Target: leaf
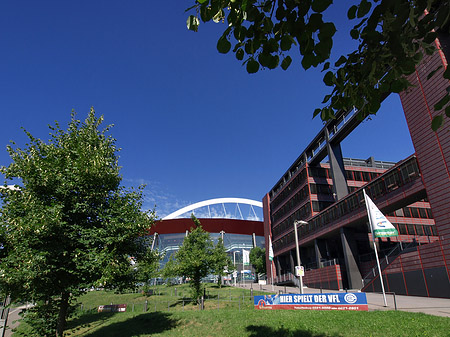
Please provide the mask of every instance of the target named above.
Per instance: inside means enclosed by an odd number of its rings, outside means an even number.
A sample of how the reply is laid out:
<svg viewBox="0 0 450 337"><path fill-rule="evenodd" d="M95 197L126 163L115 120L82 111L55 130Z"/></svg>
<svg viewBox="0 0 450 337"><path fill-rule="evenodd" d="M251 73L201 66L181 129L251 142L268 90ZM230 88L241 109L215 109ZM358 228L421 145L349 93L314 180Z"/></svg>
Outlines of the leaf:
<svg viewBox="0 0 450 337"><path fill-rule="evenodd" d="M292 62L292 58L290 56L286 56L283 60L281 64L281 68L286 71Z"/></svg>
<svg viewBox="0 0 450 337"><path fill-rule="evenodd" d="M216 23L218 23L224 19L225 15L223 10L221 8L213 17L213 21Z"/></svg>
<svg viewBox="0 0 450 337"><path fill-rule="evenodd" d="M444 66L441 65L439 66L434 70L430 72L427 76L427 80L428 80L432 77L433 77L436 72Z"/></svg>
<svg viewBox="0 0 450 337"><path fill-rule="evenodd" d="M395 80L392 84L391 82L391 87L390 87L392 92L395 93L399 93L404 90L404 85L401 79L397 79L399 80Z"/></svg>
<svg viewBox="0 0 450 337"><path fill-rule="evenodd" d="M322 110L320 108L316 108L313 113L313 118L317 116L317 115L321 113Z"/></svg>
<svg viewBox="0 0 450 337"><path fill-rule="evenodd" d="M323 82L328 86L333 86L333 82L335 77L332 71L328 71L325 75L323 79Z"/></svg>
<svg viewBox="0 0 450 337"><path fill-rule="evenodd" d="M351 19L355 19L357 10L359 8L355 5L353 5L353 7L352 5L348 11L347 15L348 19L353 20Z"/></svg>
<svg viewBox="0 0 450 337"><path fill-rule="evenodd" d="M444 119L442 115L438 115L433 118L431 125L431 127L433 131L437 131L443 124Z"/></svg>
<svg viewBox="0 0 450 337"><path fill-rule="evenodd" d="M445 112L446 116L450 118L450 105L446 107Z"/></svg>
<svg viewBox="0 0 450 337"><path fill-rule="evenodd" d="M247 62L246 69L249 74L256 73L259 69L259 63L255 60L252 58Z"/></svg>
<svg viewBox="0 0 450 337"><path fill-rule="evenodd" d="M324 23L320 28L319 39L321 40L324 38L331 38L336 32L336 28L334 24L330 22L326 22L328 23Z"/></svg>
<svg viewBox="0 0 450 337"><path fill-rule="evenodd" d="M437 37L437 32L433 31L429 32L428 32L423 39L424 42L429 44L435 41Z"/></svg>
<svg viewBox="0 0 450 337"><path fill-rule="evenodd" d="M328 69L329 69L330 65L330 62L326 62L323 67L322 72Z"/></svg>
<svg viewBox="0 0 450 337"><path fill-rule="evenodd" d="M306 70L310 68L312 65L314 61L314 56L312 54L308 54L304 56L301 62L302 63L302 67Z"/></svg>
<svg viewBox="0 0 450 337"><path fill-rule="evenodd" d="M270 69L274 69L278 66L279 62L279 56L277 55L273 56L271 56L269 61L268 68Z"/></svg>
<svg viewBox="0 0 450 337"><path fill-rule="evenodd" d="M322 14L314 13L312 14L311 14L308 25L311 29L311 31L315 31L319 29L322 26L323 22L322 18Z"/></svg>
<svg viewBox="0 0 450 337"><path fill-rule="evenodd" d="M243 60L244 54L244 52L241 48L237 50L236 53L236 58L239 60Z"/></svg>
<svg viewBox="0 0 450 337"><path fill-rule="evenodd" d="M190 15L187 20L187 28L190 30L197 32L198 30L199 23L200 23L198 18L196 16L192 15Z"/></svg>
<svg viewBox="0 0 450 337"><path fill-rule="evenodd" d="M326 103L332 96L333 95L329 94L325 96L322 102L322 103Z"/></svg>
<svg viewBox="0 0 450 337"><path fill-rule="evenodd" d="M450 95L448 94L446 94L439 102L434 105L434 109L437 111L442 109L450 100Z"/></svg>
<svg viewBox="0 0 450 337"><path fill-rule="evenodd" d="M444 78L450 80L450 66L447 66L446 70L444 71L443 76Z"/></svg>
<svg viewBox="0 0 450 337"><path fill-rule="evenodd" d="M350 32L350 36L355 40L357 40L359 37L359 31L356 29L352 29Z"/></svg>
<svg viewBox="0 0 450 337"><path fill-rule="evenodd" d="M263 51L258 56L258 60L261 66L266 67L268 67L270 63L271 58L271 54Z"/></svg>
<svg viewBox="0 0 450 337"><path fill-rule="evenodd" d="M370 11L372 4L366 0L362 0L358 8L357 15L358 18L362 18L364 16Z"/></svg>
<svg viewBox="0 0 450 337"><path fill-rule="evenodd" d="M225 36L222 36L218 41L217 45L217 49L219 52L220 53L224 54L228 53L231 48L231 43L227 40Z"/></svg>
<svg viewBox="0 0 450 337"><path fill-rule="evenodd" d="M331 0L313 0L311 5L311 9L315 12L317 12L319 13L324 11L331 5L333 1Z"/></svg>
<svg viewBox="0 0 450 337"><path fill-rule="evenodd" d="M409 17L409 22L410 24L413 28L416 27L417 23L417 19L415 14L414 7L412 7L410 8Z"/></svg>
<svg viewBox="0 0 450 337"><path fill-rule="evenodd" d="M335 66L338 67L345 63L347 60L345 56L341 56L338 60L337 62L336 60Z"/></svg>
<svg viewBox="0 0 450 337"><path fill-rule="evenodd" d="M286 51L287 51L291 48L292 42L292 37L288 35L283 35L282 39L281 37L280 46L281 50Z"/></svg>

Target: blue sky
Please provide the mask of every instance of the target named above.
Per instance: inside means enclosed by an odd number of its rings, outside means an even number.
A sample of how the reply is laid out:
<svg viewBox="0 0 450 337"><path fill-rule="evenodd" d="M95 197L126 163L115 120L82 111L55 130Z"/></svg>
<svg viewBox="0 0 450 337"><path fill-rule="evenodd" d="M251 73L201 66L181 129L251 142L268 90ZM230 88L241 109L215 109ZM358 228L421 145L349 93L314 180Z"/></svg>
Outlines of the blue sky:
<svg viewBox="0 0 450 337"><path fill-rule="evenodd" d="M106 123L115 125L111 132L122 149L119 160L125 185L147 184L145 207L151 208L155 205L159 215L163 216L191 203L218 197L238 197L261 200L322 127L322 121L312 118L312 113L329 91L322 81L320 70L303 71L297 57L287 72L280 69L249 75L232 54L222 55L216 51L217 40L224 28L223 24L201 24L198 34L186 29L187 7L194 1L96 0L65 1L57 0L8 0L0 3L0 112L2 119L0 138L0 165L8 165L10 161L5 147L11 139L23 147L26 139L21 126L40 139L48 139L48 125L57 120L63 125L67 124L73 108L83 119L91 107L104 116ZM364 159L373 156L379 160L398 161L414 152L398 96L392 96L385 101L378 115L365 122L341 144L344 156ZM337 25L334 57L351 51L352 43L348 37L345 6L335 5L329 16Z"/></svg>

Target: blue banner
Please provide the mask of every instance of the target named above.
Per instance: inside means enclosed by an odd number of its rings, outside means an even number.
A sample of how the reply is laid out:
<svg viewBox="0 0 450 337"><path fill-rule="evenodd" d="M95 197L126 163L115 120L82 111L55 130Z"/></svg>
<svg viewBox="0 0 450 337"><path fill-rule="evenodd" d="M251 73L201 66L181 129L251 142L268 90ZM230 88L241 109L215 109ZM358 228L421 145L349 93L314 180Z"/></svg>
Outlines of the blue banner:
<svg viewBox="0 0 450 337"><path fill-rule="evenodd" d="M324 293L322 294L274 294L270 295L254 296L254 304L256 309L287 309L300 310L304 309L311 310L349 310L368 311L368 307L366 295L365 293Z"/></svg>

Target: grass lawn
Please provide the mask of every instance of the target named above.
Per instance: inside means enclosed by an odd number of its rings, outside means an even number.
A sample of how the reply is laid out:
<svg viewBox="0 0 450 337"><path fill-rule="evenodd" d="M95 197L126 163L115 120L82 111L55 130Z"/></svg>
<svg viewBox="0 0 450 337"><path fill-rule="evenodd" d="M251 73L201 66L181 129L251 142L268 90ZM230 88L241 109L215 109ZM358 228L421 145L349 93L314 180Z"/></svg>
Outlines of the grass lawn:
<svg viewBox="0 0 450 337"><path fill-rule="evenodd" d="M356 312L275 310L277 311L255 310L249 296L249 291L228 287L220 289L210 285L206 289L209 297L205 304L206 310L200 311L198 307L186 301L183 306L183 298L188 296L188 289L184 286L177 286L177 296L175 296L175 287L156 287L156 294L146 297L140 294L117 294L101 291L88 293L80 298L80 304L76 316L70 320L66 336L102 337L107 336L252 336L303 336L307 337L330 336L450 336L450 318L432 316L424 314L395 311ZM99 305L111 303L116 304L127 303L127 311L122 313L99 313L90 309ZM147 299L147 312L144 312L144 303ZM260 293L254 291L254 296ZM81 312L81 302L84 306ZM20 329L27 329L24 325Z"/></svg>

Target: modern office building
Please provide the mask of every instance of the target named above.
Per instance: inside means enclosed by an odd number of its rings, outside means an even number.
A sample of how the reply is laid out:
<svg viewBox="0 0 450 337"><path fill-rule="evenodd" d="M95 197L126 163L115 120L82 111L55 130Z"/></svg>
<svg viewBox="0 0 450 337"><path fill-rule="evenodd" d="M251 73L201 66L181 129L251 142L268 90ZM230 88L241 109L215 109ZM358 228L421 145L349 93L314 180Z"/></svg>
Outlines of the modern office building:
<svg viewBox="0 0 450 337"><path fill-rule="evenodd" d="M333 289L362 289L366 291L380 291L379 275L375 268L375 258L362 189L369 195L378 207L398 229L399 233L396 237L377 239L377 244L381 252L383 276L387 290L400 294L442 297L450 297L450 140L450 134L446 125L437 132L431 130L431 120L437 113L432 108L443 95L450 83L441 77L447 66L446 53L438 52L433 55L424 57L423 64L408 78L415 86L400 94L401 99L415 151L413 155L397 163L386 163L370 158L366 160L343 158L339 143L359 125L354 111L339 113L336 119L327 123L270 191L263 198L264 227L267 250L271 239L275 258L272 263L266 258L270 278L279 284L297 282L292 274L297 263L294 230L295 220L302 220L308 222L298 227L298 235L301 263L306 269L303 280L306 286ZM427 74L440 65L444 66L431 80L427 81Z"/></svg>
<svg viewBox="0 0 450 337"><path fill-rule="evenodd" d="M237 198L219 198L204 201L188 206L170 214L159 221L152 227L149 234L154 238L153 243L153 249L156 249L163 254L162 266L166 263L172 254L178 250L189 231L194 225L193 221L190 217L192 213L197 216L201 224L203 229L210 233L212 239L216 243L219 237L223 238L224 245L237 270L239 271L251 269L243 258L243 251L250 251L254 246L264 247L264 236L261 210L262 206L261 202L247 199Z"/></svg>

